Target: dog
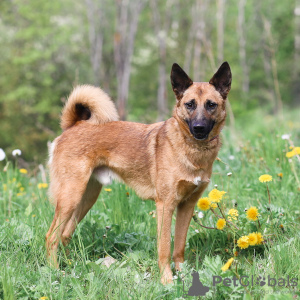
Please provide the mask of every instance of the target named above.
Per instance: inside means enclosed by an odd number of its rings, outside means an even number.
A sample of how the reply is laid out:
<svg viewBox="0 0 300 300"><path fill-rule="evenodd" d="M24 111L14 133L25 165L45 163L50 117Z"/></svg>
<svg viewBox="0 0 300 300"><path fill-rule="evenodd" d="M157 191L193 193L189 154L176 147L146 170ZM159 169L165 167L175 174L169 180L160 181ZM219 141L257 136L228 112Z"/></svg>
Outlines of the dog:
<svg viewBox="0 0 300 300"><path fill-rule="evenodd" d="M78 86L71 93L62 112L61 121L62 134L52 143L49 155L50 184L49 190L56 207L54 218L46 237L46 246L49 260L53 266L58 267L57 250L60 243L67 245L77 225L92 207L96 201L103 185L110 184L113 179L118 179L134 189L141 198L155 200L157 215L157 236L158 262L161 275L161 283L166 284L172 282L172 272L170 267L171 253L171 226L173 212L177 209L173 258L176 269L180 269L180 265L184 260L184 252L187 233L196 203L209 183L212 172L212 167L221 146L220 133L224 125L226 116L226 99L231 87L232 76L229 64L225 61L208 82L193 82L178 64L173 64L170 78L176 101L172 117L165 121L149 125L118 120L118 114L114 105L107 94L99 88L87 85Z"/></svg>

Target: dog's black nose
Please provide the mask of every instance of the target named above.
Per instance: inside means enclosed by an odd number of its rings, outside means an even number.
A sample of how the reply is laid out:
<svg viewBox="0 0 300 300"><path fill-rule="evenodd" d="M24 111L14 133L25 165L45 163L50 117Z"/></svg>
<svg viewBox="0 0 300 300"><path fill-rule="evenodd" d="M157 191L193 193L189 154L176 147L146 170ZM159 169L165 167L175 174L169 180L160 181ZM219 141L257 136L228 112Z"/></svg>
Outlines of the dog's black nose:
<svg viewBox="0 0 300 300"><path fill-rule="evenodd" d="M206 132L205 131L205 126L197 125L192 127L194 128L193 129L194 133L199 134Z"/></svg>

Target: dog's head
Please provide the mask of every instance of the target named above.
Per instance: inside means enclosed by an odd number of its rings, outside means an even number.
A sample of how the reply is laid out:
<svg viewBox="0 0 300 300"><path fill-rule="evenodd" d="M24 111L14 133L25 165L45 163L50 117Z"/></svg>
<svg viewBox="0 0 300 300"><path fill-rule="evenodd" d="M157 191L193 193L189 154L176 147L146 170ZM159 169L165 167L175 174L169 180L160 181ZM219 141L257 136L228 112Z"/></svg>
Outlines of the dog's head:
<svg viewBox="0 0 300 300"><path fill-rule="evenodd" d="M190 78L181 68L178 64L173 64L171 74L171 79L172 87L176 97L177 103L174 112L179 119L183 121L192 135L196 140L209 141L219 134L225 121L226 113L225 107L227 96L230 90L232 77L230 67L228 63L224 62L210 80L209 82L193 82Z"/></svg>

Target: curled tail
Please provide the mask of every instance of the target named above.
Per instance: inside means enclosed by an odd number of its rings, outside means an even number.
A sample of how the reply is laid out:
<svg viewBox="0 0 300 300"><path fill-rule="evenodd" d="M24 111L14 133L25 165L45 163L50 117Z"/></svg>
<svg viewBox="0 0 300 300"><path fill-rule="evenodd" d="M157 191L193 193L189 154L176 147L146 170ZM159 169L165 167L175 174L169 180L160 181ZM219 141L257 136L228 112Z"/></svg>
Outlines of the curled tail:
<svg viewBox="0 0 300 300"><path fill-rule="evenodd" d="M74 88L68 99L62 112L61 121L61 128L65 130L75 125L77 121L85 120L90 123L95 124L101 124L113 121L117 121L119 118L117 111L114 104L109 97L104 91L99 88L89 85L82 85Z"/></svg>

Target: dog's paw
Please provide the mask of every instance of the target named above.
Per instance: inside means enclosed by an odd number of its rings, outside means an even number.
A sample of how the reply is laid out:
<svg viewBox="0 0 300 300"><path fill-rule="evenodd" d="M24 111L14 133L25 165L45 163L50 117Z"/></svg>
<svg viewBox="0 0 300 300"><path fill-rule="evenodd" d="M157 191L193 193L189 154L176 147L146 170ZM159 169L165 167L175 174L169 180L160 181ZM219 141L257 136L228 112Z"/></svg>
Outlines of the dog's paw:
<svg viewBox="0 0 300 300"><path fill-rule="evenodd" d="M161 278L161 282L163 285L172 284L173 282L173 276L171 270L165 270L162 275Z"/></svg>

